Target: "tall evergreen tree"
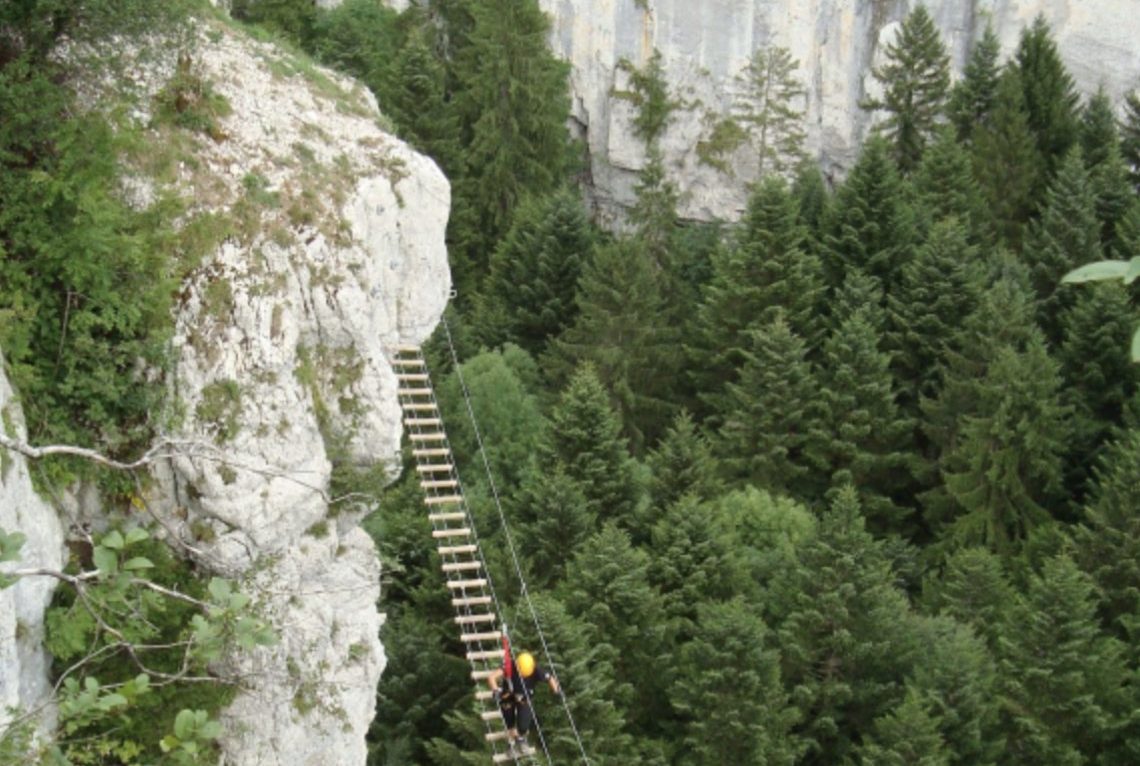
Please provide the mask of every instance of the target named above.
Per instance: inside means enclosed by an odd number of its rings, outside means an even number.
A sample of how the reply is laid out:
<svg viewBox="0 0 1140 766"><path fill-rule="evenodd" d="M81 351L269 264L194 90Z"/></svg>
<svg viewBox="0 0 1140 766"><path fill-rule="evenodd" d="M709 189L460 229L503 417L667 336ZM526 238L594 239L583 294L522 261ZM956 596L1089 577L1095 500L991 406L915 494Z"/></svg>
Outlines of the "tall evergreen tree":
<svg viewBox="0 0 1140 766"><path fill-rule="evenodd" d="M949 98L947 112L960 140L969 141L977 128L988 123L996 102L1000 69L999 64L1000 42L991 24L987 23L982 37L972 49L961 79L954 85Z"/></svg>
<svg viewBox="0 0 1140 766"><path fill-rule="evenodd" d="M904 19L896 39L885 48L886 64L873 70L873 76L884 88L883 99L869 100L863 108L886 111L888 115L884 124L884 132L892 141L895 160L904 174L912 172L920 160L926 145L933 137L936 125L944 118L943 112L950 85L949 56L925 5L919 4Z"/></svg>
<svg viewBox="0 0 1140 766"><path fill-rule="evenodd" d="M656 449L649 453L646 460L651 475L649 490L651 501L659 509L667 508L686 496L692 496L703 501L711 500L722 492L722 484L717 474L717 464L708 438L698 430L692 418L687 411L682 411L675 419Z"/></svg>
<svg viewBox="0 0 1140 766"><path fill-rule="evenodd" d="M1109 146L1102 161L1090 169L1090 187L1094 197L1096 214L1100 224L1100 233L1102 248L1105 253L1111 253L1118 248L1118 229L1131 210L1140 204L1128 175L1128 170L1125 164L1117 142Z"/></svg>
<svg viewBox="0 0 1140 766"><path fill-rule="evenodd" d="M1001 558L987 549L978 547L966 547L953 552L946 559L941 580L934 589L935 593L931 599L932 605L939 613L973 629L994 656L999 652L1001 642L1008 633L1011 607L1015 602L1015 592L1003 570Z"/></svg>
<svg viewBox="0 0 1140 766"><path fill-rule="evenodd" d="M809 241L808 251L815 252L814 242L829 203L829 196L818 163L806 157L799 165L792 186L792 195L797 200L799 220L807 230Z"/></svg>
<svg viewBox="0 0 1140 766"><path fill-rule="evenodd" d="M1078 137L1078 107L1079 97L1073 80L1059 54L1049 26L1040 13L1029 28L1023 30L1013 58L1024 96L1029 129L1035 138L1037 148L1048 172L1042 179L1046 184Z"/></svg>
<svg viewBox="0 0 1140 766"><path fill-rule="evenodd" d="M944 459L942 471L947 491L962 509L949 533L955 544L983 544L1001 552L1008 552L1036 526L1048 520L1060 496L1061 459L1070 438L1069 410L1058 402L1060 382L1056 363L1049 359L1042 341L1031 341L1023 354L1008 348L999 351L988 370L982 387L978 389L979 413L965 417L958 446Z"/></svg>
<svg viewBox="0 0 1140 766"><path fill-rule="evenodd" d="M566 473L578 483L586 497L591 512L600 520L619 519L628 523L638 498L638 489L634 479L634 467L621 434L621 425L611 408L605 391L591 366L585 365L576 372L563 392L551 415L554 458L566 466Z"/></svg>
<svg viewBox="0 0 1140 766"><path fill-rule="evenodd" d="M646 248L637 239L623 239L600 247L583 270L577 302L579 313L574 323L553 342L546 361L555 379L565 379L569 372L583 363L590 362L618 409L624 431L638 454L654 442L667 428L674 412L667 393L679 360L675 355L678 328L661 322L664 305L661 292L660 272L652 263Z"/></svg>
<svg viewBox="0 0 1140 766"><path fill-rule="evenodd" d="M920 212L926 220L926 227L949 218L956 218L966 227L971 242L977 244L992 241L993 235L989 223L981 188L973 174L970 156L964 147L955 140L951 131L945 128L938 132L936 139L928 148L914 176L913 182L919 199Z"/></svg>
<svg viewBox="0 0 1140 766"><path fill-rule="evenodd" d="M1102 84L1080 112L1078 127L1078 137L1087 169L1091 171L1106 160L1111 147L1119 144L1119 133L1111 100Z"/></svg>
<svg viewBox="0 0 1140 766"><path fill-rule="evenodd" d="M738 599L718 604L700 604L698 611L696 633L692 640L681 646L670 694L672 704L684 721L683 746L676 763L686 766L711 766L758 763L790 766L796 762L802 746L790 732L797 715L781 686L778 654L767 646L767 628L749 606Z"/></svg>
<svg viewBox="0 0 1140 766"><path fill-rule="evenodd" d="M893 289L902 264L909 259L916 235L914 214L908 202L906 188L889 153L888 143L880 137L871 137L864 146L858 161L839 190L823 224L824 265L829 283L834 286L842 283L844 275L849 268L860 268L881 281L887 294Z"/></svg>
<svg viewBox="0 0 1140 766"><path fill-rule="evenodd" d="M741 87L734 104L734 112L744 124L756 150L758 161L757 177L762 179L770 173L782 176L795 167L804 155L804 114L806 107L806 90L796 74L799 64L786 49L776 46L757 49L741 74L737 75L736 80Z"/></svg>
<svg viewBox="0 0 1140 766"><path fill-rule="evenodd" d="M1038 320L1051 342L1059 343L1061 334L1061 315L1072 303L1076 291L1061 285L1061 279L1070 270L1101 258L1100 225L1096 216L1095 201L1079 149L1074 149L1065 159L1048 191L1040 219L1032 224L1023 252L1023 258L1030 265L1032 282L1038 297Z"/></svg>
<svg viewBox="0 0 1140 766"><path fill-rule="evenodd" d="M774 322L754 332L753 346L746 355L738 383L729 384L720 418L722 423L718 448L722 463L732 477L779 494L786 493L804 499L818 494L819 482L814 480L806 453L810 435L820 428L817 406L818 385L810 363L806 359L807 349L804 343L778 316Z"/></svg>
<svg viewBox="0 0 1140 766"><path fill-rule="evenodd" d="M473 25L456 54L454 68L458 83L455 102L463 130L465 169L454 185L454 210L450 236L460 252L453 251L456 282L462 295L473 293L485 267L487 255L510 224L517 204L529 194L543 194L558 188L565 179L570 157L566 124L569 114L568 65L554 57L547 45L550 22L534 0L475 0L468 6Z"/></svg>
<svg viewBox="0 0 1140 766"><path fill-rule="evenodd" d="M567 564L585 540L597 530L596 504L590 503L582 487L568 475L564 466L557 462L552 466L544 466L527 475L509 505L514 509L512 524L517 524L522 533L515 531L513 536L533 574L529 578L531 584L541 587L553 587L563 580Z"/></svg>
<svg viewBox="0 0 1140 766"><path fill-rule="evenodd" d="M1011 633L1002 645L1003 694L1013 703L1006 706L1007 757L1011 763L1084 764L1102 754L1114 722L1109 708L1123 677L1119 643L1099 635L1095 618L1094 583L1065 556L1046 560L1041 575L1032 578L1025 603L1015 610Z"/></svg>
<svg viewBox="0 0 1140 766"><path fill-rule="evenodd" d="M885 301L883 286L880 280L859 268L852 268L847 270L841 286L836 292L830 306L830 334L835 334L843 324L857 313L861 313L876 332L881 334L886 328L886 314L883 308Z"/></svg>
<svg viewBox="0 0 1140 766"><path fill-rule="evenodd" d="M973 165L987 208L991 213L993 229L1005 245L1015 251L1020 250L1023 228L1034 211L1039 180L1042 175L1040 154L1030 131L1029 118L1017 69L1007 68L999 78L994 105L988 121L974 131L973 138Z"/></svg>
<svg viewBox="0 0 1140 766"><path fill-rule="evenodd" d="M1140 95L1134 90L1125 95L1125 114L1121 129L1121 144L1122 154L1129 169L1130 178L1136 191L1140 194Z"/></svg>
<svg viewBox="0 0 1140 766"><path fill-rule="evenodd" d="M821 431L815 435L809 447L811 459L830 474L832 488L854 485L870 525L876 532L901 532L908 526L907 511L894 500L911 482L907 452L914 423L899 413L893 379L889 371L890 355L879 350L879 334L867 317L867 308L854 313L826 342L823 351L820 400L823 410Z"/></svg>
<svg viewBox="0 0 1140 766"><path fill-rule="evenodd" d="M871 734L860 749L864 763L882 764L882 766L949 766L951 758L939 729L941 720L932 714L928 704L914 687L908 686L902 702L885 715L875 720Z"/></svg>
<svg viewBox="0 0 1140 766"><path fill-rule="evenodd" d="M528 199L519 206L510 229L491 255L489 273L479 298L475 321L481 342L492 347L510 339L535 355L543 351L549 341L574 322L577 312L575 297L579 276L594 247L595 233L578 194L568 188L547 196Z"/></svg>

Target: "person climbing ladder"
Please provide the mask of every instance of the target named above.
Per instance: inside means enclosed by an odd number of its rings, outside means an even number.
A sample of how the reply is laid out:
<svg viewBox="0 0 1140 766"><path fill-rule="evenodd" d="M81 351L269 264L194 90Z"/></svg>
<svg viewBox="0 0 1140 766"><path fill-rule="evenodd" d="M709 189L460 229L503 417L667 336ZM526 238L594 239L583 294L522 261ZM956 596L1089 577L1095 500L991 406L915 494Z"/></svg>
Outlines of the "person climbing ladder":
<svg viewBox="0 0 1140 766"><path fill-rule="evenodd" d="M530 703L538 684L545 681L556 696L562 692L556 677L537 664L533 656L528 652L519 653L516 661L512 663L509 649L505 649L503 666L488 676L487 680L500 707L500 711L508 730L511 751L518 755L530 755L536 751L525 739L534 721L534 714Z"/></svg>

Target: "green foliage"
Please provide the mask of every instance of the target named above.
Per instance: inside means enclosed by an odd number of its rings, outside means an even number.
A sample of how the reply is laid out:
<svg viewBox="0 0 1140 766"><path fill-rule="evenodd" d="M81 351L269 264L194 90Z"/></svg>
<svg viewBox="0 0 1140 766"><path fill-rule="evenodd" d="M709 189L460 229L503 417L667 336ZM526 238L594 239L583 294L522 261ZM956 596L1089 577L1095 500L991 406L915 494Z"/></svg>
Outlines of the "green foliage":
<svg viewBox="0 0 1140 766"><path fill-rule="evenodd" d="M231 0L230 13L233 18L249 23L257 24L302 44L310 39L317 14L316 5L309 0Z"/></svg>
<svg viewBox="0 0 1140 766"><path fill-rule="evenodd" d="M886 64L873 70L874 77L884 86L884 98L863 104L864 108L889 112L882 131L892 140L896 162L905 175L916 167L942 116L950 85L949 56L929 13L924 5L918 4L904 19L896 39L886 46Z"/></svg>
<svg viewBox="0 0 1140 766"><path fill-rule="evenodd" d="M796 73L800 65L787 49L776 46L756 49L743 71L734 78L741 87L733 107L734 114L750 136L758 158L757 176L762 179L770 172L783 175L804 157L804 116L807 92Z"/></svg>
<svg viewBox="0 0 1140 766"><path fill-rule="evenodd" d="M703 138L697 142L695 151L700 162L731 176L733 172L726 158L742 145L747 139L749 135L737 120L730 118L721 118L714 121L707 138Z"/></svg>
<svg viewBox="0 0 1140 766"><path fill-rule="evenodd" d="M671 113L682 104L670 96L660 51L655 49L643 68L638 69L627 59L621 59L616 68L629 76L629 90L614 90L613 95L617 98L629 101L638 110L633 122L634 135L643 141L647 147L657 144L668 125Z"/></svg>
<svg viewBox="0 0 1140 766"><path fill-rule="evenodd" d="M1023 93L1028 127L1035 140L1038 151L1045 164L1047 171L1042 180L1048 181L1078 137L1078 94L1074 82L1059 55L1048 24L1040 13L1029 28L1022 31L1014 58L1014 65Z"/></svg>
<svg viewBox="0 0 1140 766"><path fill-rule="evenodd" d="M906 695L901 703L889 713L875 720L873 734L861 748L862 758L866 762L891 766L948 766L951 760L939 731L939 720L930 713L920 694L912 687L908 687Z"/></svg>
<svg viewBox="0 0 1140 766"><path fill-rule="evenodd" d="M991 23L987 23L983 36L971 52L961 79L954 85L949 97L947 112L960 140L968 141L979 126L988 123L997 99L999 72L1000 43Z"/></svg>
<svg viewBox="0 0 1140 766"><path fill-rule="evenodd" d="M659 509L667 508L685 496L691 496L701 500L710 500L719 495L722 488L721 482L716 474L717 466L709 440L699 430L687 411L682 411L675 419L656 449L649 453L646 458L651 474L649 493L653 503Z"/></svg>
<svg viewBox="0 0 1140 766"><path fill-rule="evenodd" d="M219 445L231 441L241 429L242 393L239 384L233 380L223 380L211 383L204 387L195 410L196 419L213 434L215 440Z"/></svg>
<svg viewBox="0 0 1140 766"><path fill-rule="evenodd" d="M1123 157L1129 170L1129 175L1134 189L1140 192L1140 95L1135 91L1130 91L1125 97L1124 109L1125 115L1121 128L1121 148Z"/></svg>
<svg viewBox="0 0 1140 766"><path fill-rule="evenodd" d="M191 54L184 53L179 55L175 73L167 83L155 96L156 104L155 120L160 123L167 123L189 130L205 134L216 140L223 140L225 136L217 120L229 115L232 109L224 96L217 94L196 70Z"/></svg>

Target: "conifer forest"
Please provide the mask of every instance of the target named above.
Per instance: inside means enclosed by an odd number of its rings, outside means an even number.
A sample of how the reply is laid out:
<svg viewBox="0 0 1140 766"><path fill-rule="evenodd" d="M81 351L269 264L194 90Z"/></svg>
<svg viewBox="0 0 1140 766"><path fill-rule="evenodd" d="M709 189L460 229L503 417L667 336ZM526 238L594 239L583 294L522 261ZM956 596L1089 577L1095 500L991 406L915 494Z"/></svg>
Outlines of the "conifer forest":
<svg viewBox="0 0 1140 766"><path fill-rule="evenodd" d="M1129 353L1140 315L1131 280L1062 281L1082 265L1140 257L1140 96L1080 95L1046 21L1038 17L1006 56L989 30L957 73L926 9L916 5L873 74L882 94L863 103L877 123L843 178L828 182L803 147L803 81L786 50L760 51L740 80L763 96L747 114L726 115L700 152L715 167L725 145L753 147L762 171L739 221L684 221L658 142L684 97L672 90L658 57L627 71L635 134L647 158L622 226L602 226L587 191L589 159L569 130L569 67L548 50L549 23L534 0L427 0L399 13L371 0L322 9L307 0L232 0L232 16L367 84L398 136L440 165L453 189L447 239L455 296L425 352L483 550L517 648L547 646L589 763L603 765L1113 766L1140 763L1140 374ZM160 362L169 332L171 282L146 278L163 247L161 223L133 212L114 195L113 131L75 110L52 46L68 19L53 0L29 0L0 7L0 345L39 442L72 442L132 455L148 440L160 387L127 390L113 373L139 356ZM369 766L488 764L486 745L414 470L405 470L363 522L381 555L384 669L369 737ZM560 700L540 690L534 705L554 764L584 762ZM88 28L161 23L129 0L84 0ZM83 340L57 355L58 316L72 307L57 286L78 281L106 298L69 320ZM68 258L78 240L99 242L89 261ZM59 365L84 370L83 385L60 384ZM109 755L74 763L133 764ZM107 273L139 280L128 291Z"/></svg>

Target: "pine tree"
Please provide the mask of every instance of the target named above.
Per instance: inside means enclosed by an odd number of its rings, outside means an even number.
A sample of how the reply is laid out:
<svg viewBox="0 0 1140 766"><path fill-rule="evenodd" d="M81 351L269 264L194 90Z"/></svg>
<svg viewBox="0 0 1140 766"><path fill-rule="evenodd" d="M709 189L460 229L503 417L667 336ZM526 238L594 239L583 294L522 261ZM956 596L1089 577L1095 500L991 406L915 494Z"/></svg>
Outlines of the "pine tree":
<svg viewBox="0 0 1140 766"><path fill-rule="evenodd" d="M579 313L573 325L554 341L547 358L547 364L556 380L565 379L569 371L588 361L608 391L620 414L623 429L638 454L666 430L674 412L667 396L671 379L679 362L675 353L678 329L658 321L664 309L661 292L660 273L651 262L648 252L637 240L623 239L600 247L582 272L577 301Z"/></svg>
<svg viewBox="0 0 1140 766"><path fill-rule="evenodd" d="M860 312L877 333L885 332L887 316L883 307L885 303L883 286L880 280L859 268L852 268L847 270L841 286L836 292L830 304L830 329L833 335L848 319Z"/></svg>
<svg viewBox="0 0 1140 766"><path fill-rule="evenodd" d="M678 222L677 207L679 193L675 184L667 178L662 153L656 145L650 145L646 164L639 173L635 191L636 202L629 212L629 220L636 228L637 237L651 261L662 276L663 283L671 275L672 245Z"/></svg>
<svg viewBox="0 0 1140 766"><path fill-rule="evenodd" d="M894 501L911 482L907 452L914 423L899 413L892 376L889 371L890 355L879 350L879 335L867 315L867 308L855 312L826 342L823 349L820 400L823 411L821 427L808 446L811 459L830 474L832 488L839 488L849 484L855 487L871 528L879 532L901 532L908 526L907 511Z"/></svg>
<svg viewBox="0 0 1140 766"><path fill-rule="evenodd" d="M590 513L600 520L615 519L629 521L637 501L638 489L634 480L633 463L628 453L625 440L620 436L621 424L610 407L607 395L592 367L586 364L576 372L563 392L551 416L553 450L555 458L565 465L568 476L578 483L586 497Z"/></svg>
<svg viewBox="0 0 1140 766"><path fill-rule="evenodd" d="M710 503L716 515L725 519L731 530L731 536L736 541L752 585L766 590L777 575L790 567L801 544L816 532L816 515L805 506L787 497L772 494L750 485L725 494ZM752 603L756 603L766 611L770 602L747 591L743 595Z"/></svg>
<svg viewBox="0 0 1140 766"><path fill-rule="evenodd" d="M1121 133L1121 147L1123 157L1129 169L1129 173L1134 189L1140 194L1140 95L1134 90L1125 95L1125 119L1120 127Z"/></svg>
<svg viewBox="0 0 1140 766"><path fill-rule="evenodd" d="M889 147L883 138L872 136L865 144L859 159L837 194L823 225L824 264L828 282L834 286L842 283L844 274L850 268L860 268L881 281L888 295L893 288L902 264L909 259L916 235L914 214L907 201L906 187L889 155Z"/></svg>
<svg viewBox="0 0 1140 766"><path fill-rule="evenodd" d="M1008 634L1011 607L1015 602L1015 593L1002 568L1002 561L991 551L978 547L966 547L953 552L946 559L941 581L936 586L931 605L940 613L972 628L996 657L1002 638Z"/></svg>
<svg viewBox="0 0 1140 766"><path fill-rule="evenodd" d="M886 766L950 766L951 757L939 731L940 720L930 712L921 694L914 687L908 686L903 701L886 715L875 720L872 733L860 749L863 762Z"/></svg>
<svg viewBox="0 0 1140 766"><path fill-rule="evenodd" d="M829 196L818 164L810 158L806 158L800 162L792 187L792 195L798 202L798 217L802 225L807 229L809 239L815 236L829 204ZM814 247L809 246L809 251L815 252Z"/></svg>
<svg viewBox="0 0 1140 766"><path fill-rule="evenodd" d="M899 384L900 405L912 415L918 415L918 401L935 395L939 378L938 370L953 337L976 305L981 291L981 268L977 249L967 242L967 231L958 219L951 217L936 224L925 241L917 250L915 259L903 267L898 290L888 298L888 329L884 339L884 347L892 353L891 367Z"/></svg>
<svg viewBox="0 0 1140 766"><path fill-rule="evenodd" d="M770 590L775 630L782 659L784 683L802 717L792 732L806 742L809 749L798 762L807 766L842 763L854 754L856 744L875 719L887 713L902 697L903 680L914 660L916 648L909 635L907 598L894 586L894 576L880 544L865 530L855 489L849 487L837 493L832 506L820 520L818 532L798 547L795 561L779 573Z"/></svg>
<svg viewBox="0 0 1140 766"><path fill-rule="evenodd" d="M1043 15L1039 14L1029 28L1022 31L1014 59L1024 97L1029 129L1035 138L1038 151L1046 166L1047 173L1042 180L1047 183L1078 137L1078 94L1073 80L1064 65Z"/></svg>
<svg viewBox="0 0 1140 766"><path fill-rule="evenodd" d="M795 764L803 747L790 732L796 713L781 686L778 654L766 646L768 632L763 622L740 599L719 604L701 604L698 611L696 635L680 648L676 671L669 694L673 706L684 722L682 751L676 763L686 766L711 766L761 763L774 766Z"/></svg>
<svg viewBox="0 0 1140 766"><path fill-rule="evenodd" d="M1119 144L1119 133L1111 100L1102 84L1081 111L1078 126L1078 139L1087 168L1090 172L1106 160L1111 147Z"/></svg>
<svg viewBox="0 0 1140 766"><path fill-rule="evenodd" d="M1063 317L1063 340L1057 356L1066 385L1064 400L1074 408L1074 437L1070 446L1067 482L1070 497L1078 502L1084 495L1092 464L1107 441L1123 420L1126 406L1137 392L1140 374L1128 358L1127 349L1136 324L1137 315L1130 305L1128 291L1118 283L1100 283L1081 290L1074 305Z"/></svg>
<svg viewBox="0 0 1140 766"><path fill-rule="evenodd" d="M566 123L569 115L568 64L556 59L547 46L549 22L534 0L475 0L469 7L472 25L455 56L454 68L459 86L454 98L463 129L465 169L454 185L452 239L460 249L453 264L460 293L465 295L477 283L495 243L509 227L517 204L528 195L551 192L563 184L570 157Z"/></svg>
<svg viewBox="0 0 1140 766"><path fill-rule="evenodd" d="M509 339L535 355L542 352L549 341L574 322L577 315L575 296L579 276L594 247L595 234L581 200L573 190L565 189L551 195L526 200L519 206L510 230L493 252L484 289L479 298L476 323L481 341L492 348Z"/></svg>
<svg viewBox="0 0 1140 766"><path fill-rule="evenodd" d="M737 244L714 253L713 274L703 293L702 303L698 308L693 344L686 348L693 370L691 374L700 397L712 410L720 409L726 385L737 380L750 340L751 331L771 322L779 312L801 336L814 338L819 331L818 304L822 290L819 260L804 249L804 231L797 219L796 203L781 179L771 178L761 181L753 192Z"/></svg>
<svg viewBox="0 0 1140 766"><path fill-rule="evenodd" d="M1009 68L999 77L994 106L988 121L974 131L973 138L973 165L986 205L991 214L992 226L1002 242L1015 252L1020 249L1023 229L1035 210L1037 189L1042 175L1040 156L1030 129L1025 99L1016 69Z"/></svg>
<svg viewBox="0 0 1140 766"><path fill-rule="evenodd" d="M947 110L951 123L955 126L959 140L969 141L978 127L988 123L997 100L997 91L1000 72L999 62L1000 42L991 24L987 22L983 36L972 49L961 79L954 86L950 94Z"/></svg>
<svg viewBox="0 0 1140 766"><path fill-rule="evenodd" d="M741 74L737 75L736 80L741 87L733 107L752 139L758 160L757 177L762 180L770 173L783 176L800 161L804 154L804 113L806 106L806 90L796 74L799 64L787 49L774 46L757 49Z"/></svg>
<svg viewBox="0 0 1140 766"><path fill-rule="evenodd" d="M892 142L895 160L904 174L909 174L919 163L926 145L933 137L936 125L943 119L943 111L950 87L949 58L937 29L924 5L918 4L904 19L896 39L887 45L885 51L887 63L872 70L874 78L885 88L882 100L870 100L863 108L888 111L883 131Z"/></svg>
<svg viewBox="0 0 1140 766"><path fill-rule="evenodd" d="M708 438L698 430L692 418L687 411L682 411L675 419L656 449L649 453L646 461L651 474L649 492L653 505L659 509L665 509L686 496L691 496L703 501L710 500L719 495L723 487L717 473L717 464Z"/></svg>
<svg viewBox="0 0 1140 766"><path fill-rule="evenodd" d="M1061 286L1061 279L1070 270L1101 258L1100 226L1096 216L1095 201L1079 149L1074 149L1065 159L1048 191L1040 219L1032 223L1022 256L1030 266L1032 281L1038 297L1038 320L1050 341L1056 343L1061 340L1060 317L1073 302L1075 290Z"/></svg>
<svg viewBox="0 0 1140 766"><path fill-rule="evenodd" d="M1098 635L1093 582L1068 558L1063 556L1046 561L1041 575L1032 577L1026 601L1015 610L1012 629L1002 646L1003 693L1013 703L1006 706L1007 756L1012 763L1084 764L1102 753L1114 722L1108 709L1123 677L1119 643Z"/></svg>
<svg viewBox="0 0 1140 766"><path fill-rule="evenodd" d="M1109 146L1102 162L1090 169L1090 188L1094 196L1096 215L1100 225L1100 236L1102 248L1105 253L1111 253L1118 248L1118 229L1131 210L1140 204L1128 176L1128 170L1125 164L1117 142Z"/></svg>
<svg viewBox="0 0 1140 766"><path fill-rule="evenodd" d="M965 416L958 446L944 459L942 473L947 491L963 510L948 533L955 544L984 544L999 552L1008 552L1036 526L1048 520L1060 496L1061 459L1070 437L1069 410L1058 402L1060 382L1057 365L1050 359L1041 340L1031 341L1023 354L1008 348L999 351L988 370L979 395L978 414Z"/></svg>
<svg viewBox="0 0 1140 766"><path fill-rule="evenodd" d="M802 339L795 335L781 317L754 333L752 349L746 355L739 382L729 385L719 420L723 422L719 435L718 451L726 471L733 477L779 494L787 493L802 498L818 495L819 482L813 478L805 452L810 434L820 428L816 403L818 387L812 367L806 359L807 349Z"/></svg>
<svg viewBox="0 0 1140 766"><path fill-rule="evenodd" d="M967 230L972 244L989 243L993 239L980 185L974 177L969 154L948 129L942 129L927 150L913 178L921 213L932 225L950 218L957 218Z"/></svg>
<svg viewBox="0 0 1140 766"><path fill-rule="evenodd" d="M567 564L585 540L596 531L597 519L582 487L566 473L565 467L555 461L553 466L545 466L528 474L509 504L514 508L512 523L520 528L512 534L533 574L529 577L532 586L553 587L563 580Z"/></svg>

